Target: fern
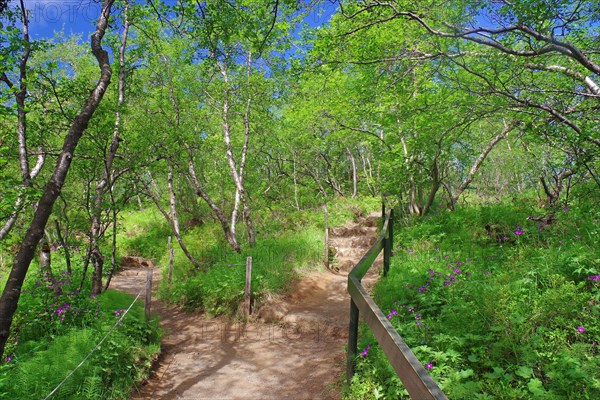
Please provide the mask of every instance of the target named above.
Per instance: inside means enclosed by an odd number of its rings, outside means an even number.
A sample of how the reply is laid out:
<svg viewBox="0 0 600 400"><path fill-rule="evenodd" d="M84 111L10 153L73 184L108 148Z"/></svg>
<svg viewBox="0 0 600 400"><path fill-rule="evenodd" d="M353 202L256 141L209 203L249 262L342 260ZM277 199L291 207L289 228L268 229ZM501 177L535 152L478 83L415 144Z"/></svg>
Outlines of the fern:
<svg viewBox="0 0 600 400"><path fill-rule="evenodd" d="M80 392L81 398L87 400L93 400L102 399L103 397L102 379L97 375L93 375L85 378L82 386Z"/></svg>

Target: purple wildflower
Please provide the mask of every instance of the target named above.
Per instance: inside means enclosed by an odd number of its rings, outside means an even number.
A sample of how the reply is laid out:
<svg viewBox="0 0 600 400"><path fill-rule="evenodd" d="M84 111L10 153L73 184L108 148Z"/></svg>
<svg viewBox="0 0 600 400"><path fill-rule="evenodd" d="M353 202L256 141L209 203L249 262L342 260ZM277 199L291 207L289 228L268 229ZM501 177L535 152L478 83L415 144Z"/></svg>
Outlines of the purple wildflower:
<svg viewBox="0 0 600 400"><path fill-rule="evenodd" d="M587 280L596 281L600 281L600 274L596 275L589 276L588 275Z"/></svg>
<svg viewBox="0 0 600 400"><path fill-rule="evenodd" d="M365 357L369 354L368 353L371 346L369 345L371 344L367 345L365 349L361 352L361 356L364 357Z"/></svg>
<svg viewBox="0 0 600 400"><path fill-rule="evenodd" d="M514 231L515 235L522 235L524 233L522 229L518 223L516 226L516 230Z"/></svg>
<svg viewBox="0 0 600 400"><path fill-rule="evenodd" d="M433 367L432 362L431 364L430 362L426 364L426 368L431 370Z"/></svg>
<svg viewBox="0 0 600 400"><path fill-rule="evenodd" d="M582 326L578 326L577 329L577 331L581 333L585 332L585 328Z"/></svg>

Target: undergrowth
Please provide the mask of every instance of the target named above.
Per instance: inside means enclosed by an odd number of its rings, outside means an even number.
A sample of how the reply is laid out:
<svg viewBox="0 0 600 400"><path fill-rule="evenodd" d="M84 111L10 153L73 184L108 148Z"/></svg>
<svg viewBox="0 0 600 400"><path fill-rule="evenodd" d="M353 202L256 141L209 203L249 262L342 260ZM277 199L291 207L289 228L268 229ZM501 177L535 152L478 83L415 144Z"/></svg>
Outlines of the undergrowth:
<svg viewBox="0 0 600 400"><path fill-rule="evenodd" d="M269 294L286 292L305 271L321 268L324 254L324 211L321 207L309 210L278 210L272 208L256 212L257 245L251 249L246 243L243 226L238 228L243 251L238 254L231 249L223 238L223 233L219 225L210 221L203 224L191 226L184 221L182 236L184 242L196 260L200 262L202 269L195 268L185 256L173 238L175 253L172 284L167 285L167 272L169 261L167 238L171 233L168 226L159 214L146 211L129 213L125 217L125 230L119 235L122 255L137 255L154 259L163 269L160 296L189 310L203 310L212 315L236 315L244 294L246 257L252 257L252 297L255 308ZM338 199L328 205L329 225L334 227L378 209L380 200L371 198L361 199Z"/></svg>
<svg viewBox="0 0 600 400"><path fill-rule="evenodd" d="M133 299L130 295L110 290L97 297L90 296L90 288L85 286L79 291L79 264L71 277L64 270L57 275L55 286L43 281L41 276L32 271L25 283L5 353L4 363L0 367L0 398L13 399L45 399L73 370L74 372L50 399L127 399L133 386L148 374L153 360L159 352L160 332L157 320L146 321L142 303L136 302L124 316ZM115 328L106 339L80 367L76 368L113 327ZM58 266L60 257L55 253L55 259Z"/></svg>
<svg viewBox="0 0 600 400"><path fill-rule="evenodd" d="M525 199L518 199L514 203L460 208L453 212L444 211L419 219L396 223L394 255L390 274L377 285L374 295L377 303L406 342L450 399L591 399L600 398L600 322L600 228L600 212L586 203L571 204L557 211L555 223L548 225L529 219L536 207ZM348 399L407 398L407 393L367 327L363 326L360 343L362 354L357 361L357 372L346 394Z"/></svg>

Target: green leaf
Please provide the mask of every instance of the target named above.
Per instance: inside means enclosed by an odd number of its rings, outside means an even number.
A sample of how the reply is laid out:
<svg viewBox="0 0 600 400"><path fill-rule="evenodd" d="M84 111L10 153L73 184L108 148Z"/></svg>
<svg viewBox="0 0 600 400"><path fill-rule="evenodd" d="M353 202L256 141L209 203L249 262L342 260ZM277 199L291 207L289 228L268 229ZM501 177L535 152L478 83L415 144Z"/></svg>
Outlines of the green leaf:
<svg viewBox="0 0 600 400"><path fill-rule="evenodd" d="M528 390L533 394L536 396L541 396L545 394L546 392L543 387L541 380L534 378L529 381L528 386Z"/></svg>
<svg viewBox="0 0 600 400"><path fill-rule="evenodd" d="M532 372L531 368L524 366L520 366L515 373L519 376L525 378L529 378L532 376Z"/></svg>
<svg viewBox="0 0 600 400"><path fill-rule="evenodd" d="M487 377L490 379L498 379L503 376L504 372L504 371L502 368L498 367L494 367L493 370L493 372L486 374L486 378Z"/></svg>
<svg viewBox="0 0 600 400"><path fill-rule="evenodd" d="M459 376L461 379L465 379L470 377L474 375L474 371L471 369L465 369L467 370L462 370L459 372Z"/></svg>

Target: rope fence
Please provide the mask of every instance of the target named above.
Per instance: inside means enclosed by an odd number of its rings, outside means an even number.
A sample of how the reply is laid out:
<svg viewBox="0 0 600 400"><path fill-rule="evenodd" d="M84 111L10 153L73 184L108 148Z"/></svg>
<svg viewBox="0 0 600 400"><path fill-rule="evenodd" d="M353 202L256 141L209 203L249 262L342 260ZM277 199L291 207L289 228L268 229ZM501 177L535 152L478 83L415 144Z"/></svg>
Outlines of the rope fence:
<svg viewBox="0 0 600 400"><path fill-rule="evenodd" d="M55 389L50 392L45 398L44 400L50 399L60 388L91 356L101 345L116 328L122 321L129 311L133 306L145 290L143 287L130 305L111 328L105 335L94 347L82 361L57 385Z"/></svg>

